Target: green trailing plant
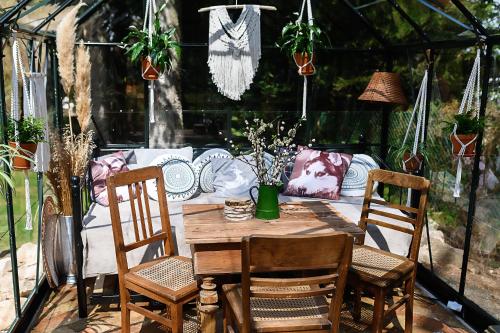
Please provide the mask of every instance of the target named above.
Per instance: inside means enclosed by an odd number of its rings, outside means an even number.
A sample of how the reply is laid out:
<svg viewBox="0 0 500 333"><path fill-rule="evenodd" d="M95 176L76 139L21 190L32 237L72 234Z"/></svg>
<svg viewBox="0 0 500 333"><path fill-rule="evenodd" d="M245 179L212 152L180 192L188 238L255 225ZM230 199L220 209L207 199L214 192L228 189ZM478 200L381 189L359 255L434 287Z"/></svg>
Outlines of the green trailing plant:
<svg viewBox="0 0 500 333"><path fill-rule="evenodd" d="M321 47L324 46L322 29L315 25L310 25L306 22L288 22L282 30L281 36L276 44L283 52L292 56L297 53L302 53L312 54L317 47Z"/></svg>
<svg viewBox="0 0 500 333"><path fill-rule="evenodd" d="M404 157L405 153L411 154L413 150L413 142L408 142L403 145L397 149L392 152L393 157L395 161L399 162L404 160ZM423 143L419 143L417 147L417 156L418 154L422 155L423 159L427 164L428 162L428 158L429 154L427 149Z"/></svg>
<svg viewBox="0 0 500 333"><path fill-rule="evenodd" d="M8 141L17 141L21 143L32 143L36 144L45 140L45 126L43 120L33 117L24 117L17 121L11 118L9 119L7 129ZM18 135L16 139L15 133L16 123L17 127Z"/></svg>
<svg viewBox="0 0 500 333"><path fill-rule="evenodd" d="M135 63L146 57L150 57L152 65L160 69L161 72L168 71L172 68L172 50L179 54L180 50L179 44L175 39L176 28L168 28L165 30L161 27L159 14L164 10L166 4L163 4L159 10L155 13L151 43L150 42L149 34L147 29L143 30L135 26L130 26L130 31L123 41L126 45L126 53L134 64Z"/></svg>
<svg viewBox="0 0 500 333"><path fill-rule="evenodd" d="M472 112L468 112L461 114L457 114L453 116L454 122L446 122L445 130L451 133L453 130L456 123L457 126L456 134L476 134L483 129L484 129L485 123L484 117L477 118Z"/></svg>
<svg viewBox="0 0 500 333"><path fill-rule="evenodd" d="M32 162L34 161L30 158L26 157L26 153L30 153L20 147L13 147L4 144L0 144L0 194L4 195L4 191L8 188L14 189L14 183L13 178L11 174L12 168L10 161L15 157L22 157Z"/></svg>

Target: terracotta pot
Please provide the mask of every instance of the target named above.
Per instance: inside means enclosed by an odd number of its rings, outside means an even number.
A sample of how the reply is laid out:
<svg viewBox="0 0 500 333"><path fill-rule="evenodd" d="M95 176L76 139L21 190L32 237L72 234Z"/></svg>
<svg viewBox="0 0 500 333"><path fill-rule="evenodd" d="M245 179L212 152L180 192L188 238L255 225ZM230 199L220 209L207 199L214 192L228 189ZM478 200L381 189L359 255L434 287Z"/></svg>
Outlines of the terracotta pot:
<svg viewBox="0 0 500 333"><path fill-rule="evenodd" d="M313 52L312 57L309 53L303 52L305 53L295 53L293 57L294 57L295 62L299 68L298 71L299 75L302 75L307 76L312 75L315 73L315 69L314 65L315 61L315 55Z"/></svg>
<svg viewBox="0 0 500 333"><path fill-rule="evenodd" d="M21 149L26 151L19 151L19 156L12 157L12 166L14 170L26 170L31 168L31 162L25 158L30 158L32 159L37 149L37 144L33 143L20 143L19 145ZM10 147L16 148L16 142L9 142Z"/></svg>
<svg viewBox="0 0 500 333"><path fill-rule="evenodd" d="M475 154L476 142L472 142L476 140L476 134L457 134L456 136L457 136L460 141L459 142L455 136L456 135L450 134L450 139L452 143L453 155L458 156L462 147L462 145L467 145L465 149L465 151L463 155L465 157L471 157L475 156ZM466 144L471 143L468 145Z"/></svg>
<svg viewBox="0 0 500 333"><path fill-rule="evenodd" d="M410 173L414 173L418 172L421 168L424 157L421 153L418 153L410 158L411 154L409 152L405 152L403 156L403 168L405 172Z"/></svg>
<svg viewBox="0 0 500 333"><path fill-rule="evenodd" d="M141 64L141 70L143 79L148 80L158 80L161 73L159 67L156 67L152 65L150 56L142 59Z"/></svg>

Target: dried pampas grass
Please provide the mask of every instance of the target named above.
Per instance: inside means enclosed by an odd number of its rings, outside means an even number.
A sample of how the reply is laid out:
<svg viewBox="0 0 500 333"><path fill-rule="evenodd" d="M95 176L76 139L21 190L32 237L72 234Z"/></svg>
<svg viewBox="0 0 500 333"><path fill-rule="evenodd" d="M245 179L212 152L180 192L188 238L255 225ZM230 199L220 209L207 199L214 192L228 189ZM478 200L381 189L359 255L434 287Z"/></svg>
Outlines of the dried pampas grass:
<svg viewBox="0 0 500 333"><path fill-rule="evenodd" d="M81 41L77 49L76 58L76 72L75 93L76 115L82 132L86 131L89 125L91 114L91 68L90 55L88 50Z"/></svg>
<svg viewBox="0 0 500 333"><path fill-rule="evenodd" d="M56 29L56 46L59 65L59 72L64 92L69 96L74 83L74 48L76 37L76 16L80 8L85 4L81 2L71 9L62 19Z"/></svg>
<svg viewBox="0 0 500 333"><path fill-rule="evenodd" d="M71 162L69 153L65 148L63 143L57 133L50 133L50 142L51 158L48 171L46 173L47 178L51 186L53 192L57 200L59 210L63 215L68 216L72 215L72 201L70 180L71 174Z"/></svg>
<svg viewBox="0 0 500 333"><path fill-rule="evenodd" d="M49 169L46 174L54 194L57 198L59 211L64 215L72 215L72 202L70 178L73 176L79 176L83 184L84 179L93 150L95 146L92 139L93 133L92 131L73 136L69 128L65 128L61 139L57 133L50 133L51 145L51 159Z"/></svg>

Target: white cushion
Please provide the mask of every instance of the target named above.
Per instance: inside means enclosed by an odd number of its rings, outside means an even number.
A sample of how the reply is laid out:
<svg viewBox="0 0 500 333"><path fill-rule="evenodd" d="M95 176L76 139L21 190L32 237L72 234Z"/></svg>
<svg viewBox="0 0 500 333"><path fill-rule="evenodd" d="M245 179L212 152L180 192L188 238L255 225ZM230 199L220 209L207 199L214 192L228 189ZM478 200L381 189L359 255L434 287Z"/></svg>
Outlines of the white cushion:
<svg viewBox="0 0 500 333"><path fill-rule="evenodd" d="M144 167L152 164L150 163L161 155L170 154L181 156L190 162L194 161L193 160L193 147L186 147L178 149L145 149L143 148L134 150L138 166Z"/></svg>
<svg viewBox="0 0 500 333"><path fill-rule="evenodd" d="M375 169L379 169L379 165L374 161L372 157L364 154L354 154L351 163L342 183L341 194L343 196L349 197L364 196L368 177L368 171ZM379 183L375 183L373 189L375 191Z"/></svg>
<svg viewBox="0 0 500 333"><path fill-rule="evenodd" d="M150 164L152 166L161 166L164 176L165 189L167 193L167 199L170 201L181 201L189 199L197 192L199 184L198 181L198 175L193 164L185 158L179 155L167 154L156 157ZM157 184L155 180L147 180L148 195L154 200L158 200Z"/></svg>

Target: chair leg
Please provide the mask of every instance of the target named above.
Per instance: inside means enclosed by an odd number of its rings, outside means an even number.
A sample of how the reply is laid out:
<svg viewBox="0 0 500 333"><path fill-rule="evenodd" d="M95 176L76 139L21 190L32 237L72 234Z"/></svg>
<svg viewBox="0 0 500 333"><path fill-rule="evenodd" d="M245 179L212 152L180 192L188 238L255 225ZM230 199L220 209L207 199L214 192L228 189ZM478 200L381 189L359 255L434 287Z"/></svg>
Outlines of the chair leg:
<svg viewBox="0 0 500 333"><path fill-rule="evenodd" d="M361 318L361 295L362 291L360 287L359 286L355 286L353 291L354 293L354 301L353 316L354 320L359 321Z"/></svg>
<svg viewBox="0 0 500 333"><path fill-rule="evenodd" d="M409 298L406 303L405 308L405 333L410 333L412 332L413 320L413 310L414 292L414 288L415 282L413 277L405 282L405 286L404 290L406 295L409 295Z"/></svg>
<svg viewBox="0 0 500 333"><path fill-rule="evenodd" d="M372 333L378 333L382 332L384 320L385 302L385 290L381 289L377 289L375 293L374 304L374 309L373 316L372 325L371 329Z"/></svg>
<svg viewBox="0 0 500 333"><path fill-rule="evenodd" d="M182 333L183 331L183 305L181 304L175 303L171 303L170 305L169 303L172 325L172 333Z"/></svg>
<svg viewBox="0 0 500 333"><path fill-rule="evenodd" d="M121 320L121 328L122 328L121 332L124 333L130 333L130 311L127 307L127 303L131 302L130 301L130 292L125 288L120 288L121 290L120 294Z"/></svg>

